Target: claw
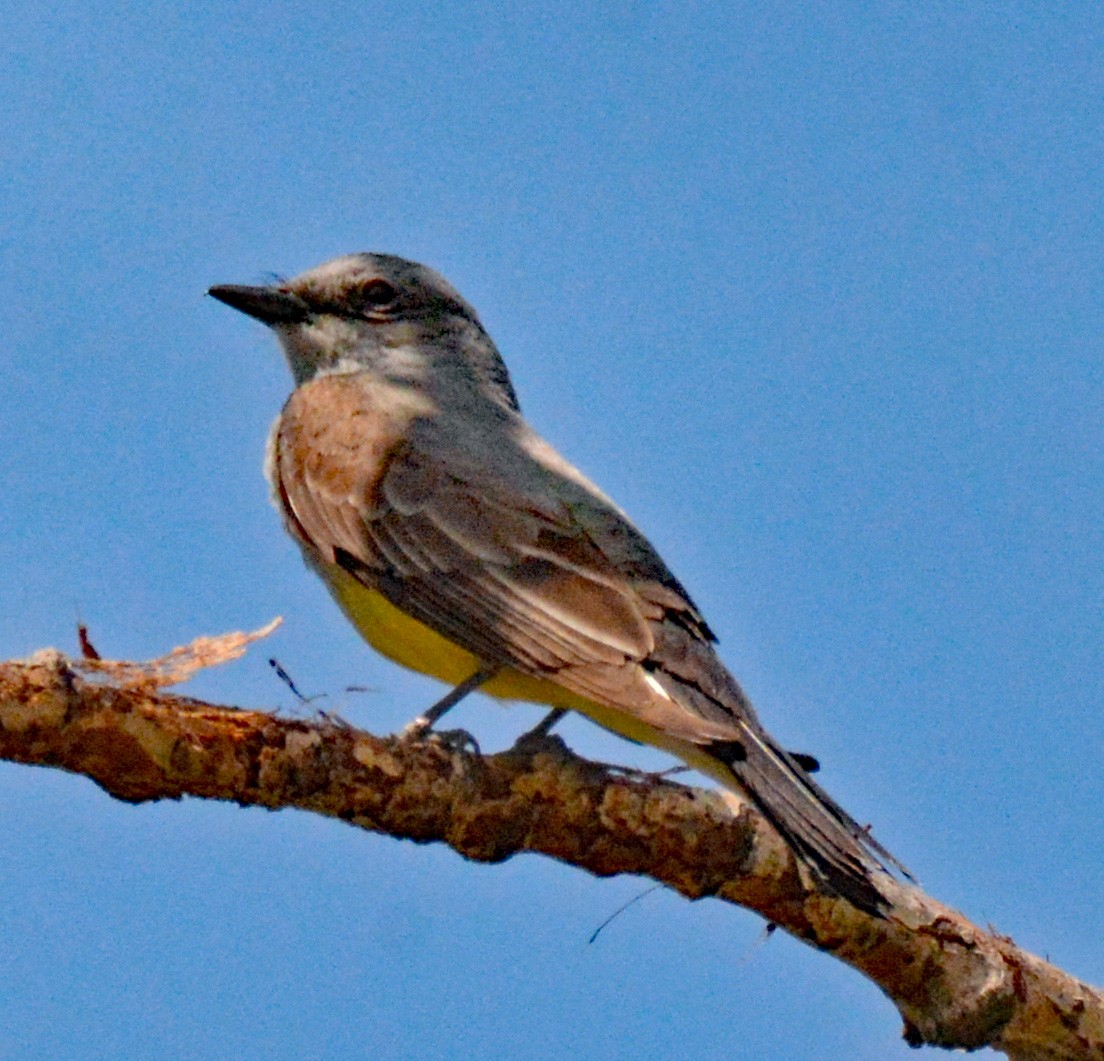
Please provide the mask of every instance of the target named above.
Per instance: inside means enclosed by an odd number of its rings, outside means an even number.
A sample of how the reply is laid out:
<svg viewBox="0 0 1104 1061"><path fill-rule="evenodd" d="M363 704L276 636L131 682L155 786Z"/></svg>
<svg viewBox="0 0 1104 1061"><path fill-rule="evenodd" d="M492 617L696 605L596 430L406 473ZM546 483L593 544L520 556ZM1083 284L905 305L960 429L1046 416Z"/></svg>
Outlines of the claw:
<svg viewBox="0 0 1104 1061"><path fill-rule="evenodd" d="M482 751L475 737L467 731L462 729L455 729L444 731L432 731L428 738L442 745L453 753L464 753L470 749L476 757L482 757Z"/></svg>
<svg viewBox="0 0 1104 1061"><path fill-rule="evenodd" d="M524 750L528 747L542 743L548 736L552 728L567 714L567 710L557 708L548 712L541 721L529 730L520 735L514 742L513 748L517 750Z"/></svg>

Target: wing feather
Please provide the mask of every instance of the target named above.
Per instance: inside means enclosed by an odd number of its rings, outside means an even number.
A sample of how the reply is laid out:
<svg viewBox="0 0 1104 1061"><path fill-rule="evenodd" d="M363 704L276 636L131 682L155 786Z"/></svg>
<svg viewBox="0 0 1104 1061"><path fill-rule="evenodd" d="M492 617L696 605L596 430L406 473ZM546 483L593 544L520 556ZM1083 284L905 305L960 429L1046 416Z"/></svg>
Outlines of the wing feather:
<svg viewBox="0 0 1104 1061"><path fill-rule="evenodd" d="M502 436L502 449L470 449L476 428L413 420L373 436L369 453L353 439L324 444L328 421L319 409L314 434L305 438L299 419L285 417L275 435L272 462L276 494L288 526L313 558L335 564L486 664L550 679L599 705L640 721L658 734L699 747L724 767L796 849L840 892L876 909L879 895L866 876L872 852L890 858L762 729L748 698L712 649L713 636L691 599L647 541L616 506L534 436Z"/></svg>

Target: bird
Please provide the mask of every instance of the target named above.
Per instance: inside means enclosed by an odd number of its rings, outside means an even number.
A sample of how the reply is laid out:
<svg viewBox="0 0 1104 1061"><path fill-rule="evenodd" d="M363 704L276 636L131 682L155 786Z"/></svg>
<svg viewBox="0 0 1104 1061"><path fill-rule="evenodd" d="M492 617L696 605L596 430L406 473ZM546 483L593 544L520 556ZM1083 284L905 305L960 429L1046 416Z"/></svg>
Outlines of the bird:
<svg viewBox="0 0 1104 1061"><path fill-rule="evenodd" d="M454 690L420 720L423 727L473 688L496 698L545 704L555 712L576 711L608 730L672 754L756 807L789 846L799 866L824 890L877 917L890 908L885 879L908 871L810 776L816 760L788 752L766 731L746 694L717 654L717 638L687 591L625 512L526 422L504 360L473 309L441 275L424 265L388 253L354 253L264 286L217 284L208 294L270 327L282 347L296 384L270 433L265 467L284 526L356 629L375 650L396 663L448 683Z"/></svg>

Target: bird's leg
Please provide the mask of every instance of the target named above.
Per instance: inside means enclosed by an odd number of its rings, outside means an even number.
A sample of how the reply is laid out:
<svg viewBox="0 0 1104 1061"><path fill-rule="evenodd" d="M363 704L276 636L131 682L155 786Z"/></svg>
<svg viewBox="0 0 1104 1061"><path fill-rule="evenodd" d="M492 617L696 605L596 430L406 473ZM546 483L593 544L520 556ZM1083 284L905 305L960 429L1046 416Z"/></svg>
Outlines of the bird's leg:
<svg viewBox="0 0 1104 1061"><path fill-rule="evenodd" d="M497 673L498 668L481 668L472 675L427 709L424 713L413 720L403 729L401 736L405 738L417 739L425 736L446 713L466 696L480 687Z"/></svg>
<svg viewBox="0 0 1104 1061"><path fill-rule="evenodd" d="M545 739L556 724L568 713L567 709L556 708L549 711L534 727L520 735L514 743L514 747L519 749L530 744L539 743Z"/></svg>

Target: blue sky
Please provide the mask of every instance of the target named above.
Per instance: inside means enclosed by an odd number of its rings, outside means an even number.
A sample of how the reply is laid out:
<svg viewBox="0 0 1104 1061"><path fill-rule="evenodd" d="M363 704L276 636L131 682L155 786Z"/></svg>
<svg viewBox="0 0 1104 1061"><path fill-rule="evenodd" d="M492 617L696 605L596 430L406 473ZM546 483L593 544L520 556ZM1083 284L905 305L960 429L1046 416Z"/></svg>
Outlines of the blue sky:
<svg viewBox="0 0 1104 1061"><path fill-rule="evenodd" d="M370 655L282 535L260 471L264 439L291 381L265 330L202 295L212 282L260 282L353 250L386 250L433 264L476 306L508 362L528 418L634 515L702 606L731 665L780 739L821 757L824 784L914 870L931 893L1090 981L1104 981L1102 878L1104 431L1102 427L1104 24L1090 5L493 4L57 3L0 12L0 244L6 402L0 418L0 654L15 657L50 644L73 651L79 619L106 656L147 658L198 635L286 620L267 646L183 690L224 703L296 710L265 662L274 653L305 690L375 732L397 730L440 691ZM656 892L632 906L588 946L593 929L644 886L636 879L597 880L533 856L490 868L304 815L199 802L124 807L81 778L0 764L0 1057L533 1058L906 1058L894 1010L870 984L736 909ZM456 713L486 747L505 747L537 714L473 698ZM580 753L651 767L666 761L572 721L562 731Z"/></svg>

